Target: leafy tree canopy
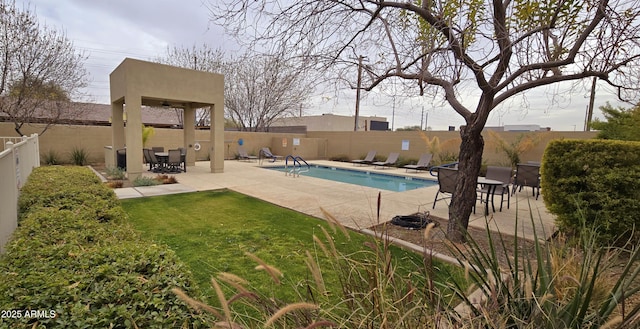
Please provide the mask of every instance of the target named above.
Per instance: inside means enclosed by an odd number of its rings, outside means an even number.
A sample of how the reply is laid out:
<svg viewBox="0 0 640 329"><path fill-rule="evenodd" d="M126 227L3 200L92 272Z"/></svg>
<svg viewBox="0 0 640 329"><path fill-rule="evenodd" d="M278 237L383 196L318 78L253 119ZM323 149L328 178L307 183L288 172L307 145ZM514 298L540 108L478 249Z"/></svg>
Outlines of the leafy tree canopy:
<svg viewBox="0 0 640 329"><path fill-rule="evenodd" d="M601 121L596 118L591 125L593 129L600 131L597 137L601 139L610 139L634 141L640 141L640 103L631 109L626 109L622 107L615 108L608 103L607 105L599 107L603 113L606 121Z"/></svg>

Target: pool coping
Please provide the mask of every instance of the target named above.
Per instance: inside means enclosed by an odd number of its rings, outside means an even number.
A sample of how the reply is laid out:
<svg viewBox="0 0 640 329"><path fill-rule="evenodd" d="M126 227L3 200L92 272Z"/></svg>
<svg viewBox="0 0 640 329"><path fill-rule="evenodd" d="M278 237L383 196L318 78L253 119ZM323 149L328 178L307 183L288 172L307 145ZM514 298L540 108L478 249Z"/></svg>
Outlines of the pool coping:
<svg viewBox="0 0 640 329"><path fill-rule="evenodd" d="M400 193L416 189L431 187L437 184L437 179L433 179L409 176L398 174L384 173L368 170L360 170L335 166L331 166L320 164L309 164L309 166L316 168L325 168L339 171L343 171L361 173L366 173L367 175L371 175L389 177L396 179L401 179L407 181L419 181L429 183L429 186L423 186L407 190L402 190L402 191L387 189L383 187L357 184L343 181L301 174L304 176L327 180L360 186L381 189ZM286 168L288 168L282 165L271 165L269 166L263 166L260 168L272 170Z"/></svg>

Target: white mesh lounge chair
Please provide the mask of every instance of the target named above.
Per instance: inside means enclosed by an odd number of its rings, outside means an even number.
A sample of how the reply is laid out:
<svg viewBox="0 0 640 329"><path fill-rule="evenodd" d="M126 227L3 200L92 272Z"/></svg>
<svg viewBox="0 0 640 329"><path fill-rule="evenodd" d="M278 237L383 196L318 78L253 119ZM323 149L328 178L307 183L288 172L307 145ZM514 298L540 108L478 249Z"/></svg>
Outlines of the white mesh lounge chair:
<svg viewBox="0 0 640 329"><path fill-rule="evenodd" d="M375 149L368 152L368 153L364 159L358 159L350 161L355 165L358 164L362 165L366 165L371 164L374 160L376 153Z"/></svg>
<svg viewBox="0 0 640 329"><path fill-rule="evenodd" d="M399 153L395 152L391 152L385 161L382 161L374 162L371 164L375 166L379 166L382 168L386 168L395 165L399 157Z"/></svg>
<svg viewBox="0 0 640 329"><path fill-rule="evenodd" d="M238 160L255 161L259 158L257 156L249 155L245 149L239 146L238 149Z"/></svg>
<svg viewBox="0 0 640 329"><path fill-rule="evenodd" d="M268 147L263 147L260 152L260 158L267 158L271 160L271 162L275 162L275 161L283 159L283 156L279 155L274 155Z"/></svg>
<svg viewBox="0 0 640 329"><path fill-rule="evenodd" d="M429 164L432 158L432 154L428 153L424 154L423 153L416 164L406 165L402 168L405 168L407 172L410 169L414 170L417 172L422 171L420 170L425 170L429 169Z"/></svg>

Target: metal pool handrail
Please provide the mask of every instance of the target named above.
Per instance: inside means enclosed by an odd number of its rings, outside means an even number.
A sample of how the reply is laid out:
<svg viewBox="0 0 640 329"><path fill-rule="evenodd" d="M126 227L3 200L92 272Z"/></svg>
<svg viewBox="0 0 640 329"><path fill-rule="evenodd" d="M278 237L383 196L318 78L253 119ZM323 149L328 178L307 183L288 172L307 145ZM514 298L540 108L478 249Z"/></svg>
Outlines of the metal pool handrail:
<svg viewBox="0 0 640 329"><path fill-rule="evenodd" d="M288 155L285 159L285 175L289 175L290 174L294 177L299 177L300 173L303 172L307 172L310 170L310 166L304 159L299 156ZM292 167L289 171L288 166L288 160L291 158L293 162ZM308 169L304 170L302 168L302 163L303 161L307 168Z"/></svg>

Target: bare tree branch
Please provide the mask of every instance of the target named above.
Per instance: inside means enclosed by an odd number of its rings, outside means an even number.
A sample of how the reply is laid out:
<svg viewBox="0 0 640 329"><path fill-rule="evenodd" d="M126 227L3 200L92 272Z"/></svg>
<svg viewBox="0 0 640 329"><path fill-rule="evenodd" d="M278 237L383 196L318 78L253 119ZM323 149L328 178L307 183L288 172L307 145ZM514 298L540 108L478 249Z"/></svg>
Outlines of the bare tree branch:
<svg viewBox="0 0 640 329"><path fill-rule="evenodd" d="M70 105L70 101L86 83L86 72L83 67L84 55L76 53L73 45L65 35L47 27L39 25L34 14L30 10L20 11L15 5L14 1L0 0L0 117L4 117L13 122L16 132L21 135L23 124L38 123L45 124L40 133L42 135L50 126L59 122L62 111L73 111L74 107Z"/></svg>

